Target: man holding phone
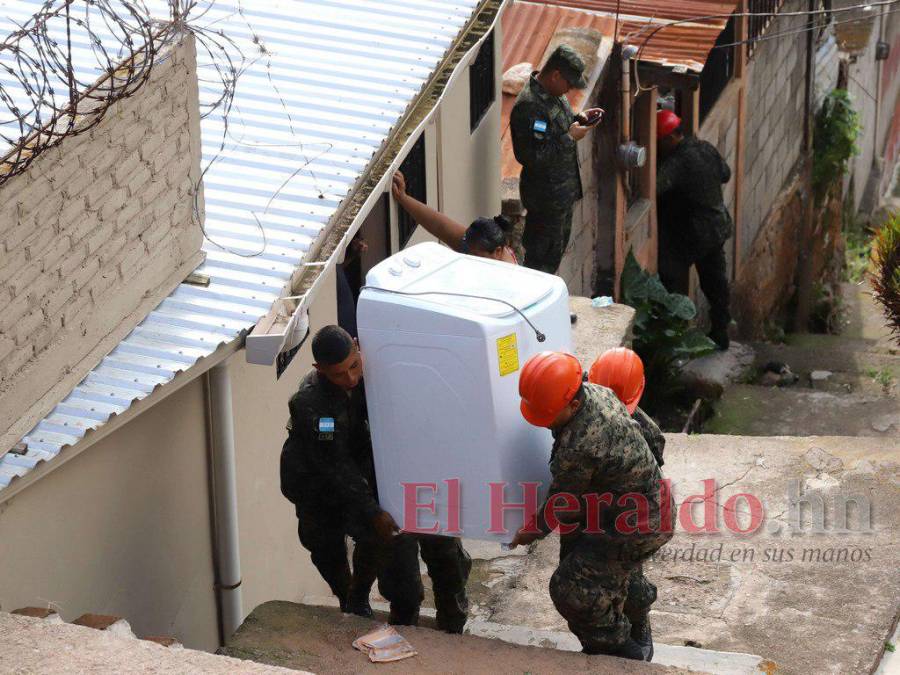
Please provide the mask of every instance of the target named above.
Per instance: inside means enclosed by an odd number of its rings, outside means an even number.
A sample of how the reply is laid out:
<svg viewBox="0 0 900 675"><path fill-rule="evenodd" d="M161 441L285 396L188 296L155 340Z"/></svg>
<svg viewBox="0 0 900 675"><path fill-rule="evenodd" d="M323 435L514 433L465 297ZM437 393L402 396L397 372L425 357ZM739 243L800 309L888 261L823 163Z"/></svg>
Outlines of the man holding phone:
<svg viewBox="0 0 900 675"><path fill-rule="evenodd" d="M514 153L523 168L519 184L521 200L527 212L523 240L525 251L525 266L553 274L557 272L571 232L573 204L583 197L580 178L576 144L602 119L602 109L591 108L576 116L565 95L572 88L585 88L584 63L575 50L567 45L561 45L553 51L540 71L535 71L519 95L512 110L510 120Z"/></svg>

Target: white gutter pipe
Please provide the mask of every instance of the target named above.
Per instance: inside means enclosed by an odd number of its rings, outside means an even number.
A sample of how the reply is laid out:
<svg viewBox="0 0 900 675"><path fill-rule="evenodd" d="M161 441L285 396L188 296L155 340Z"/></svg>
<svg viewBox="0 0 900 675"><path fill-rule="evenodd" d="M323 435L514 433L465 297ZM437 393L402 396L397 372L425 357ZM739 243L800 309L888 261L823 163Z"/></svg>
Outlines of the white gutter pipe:
<svg viewBox="0 0 900 675"><path fill-rule="evenodd" d="M239 627L243 620L241 589L241 575L237 499L234 430L230 378L227 360L210 369L208 376L208 382L212 459L214 519L216 556L218 573L217 586L219 598L221 633L223 641L227 641Z"/></svg>

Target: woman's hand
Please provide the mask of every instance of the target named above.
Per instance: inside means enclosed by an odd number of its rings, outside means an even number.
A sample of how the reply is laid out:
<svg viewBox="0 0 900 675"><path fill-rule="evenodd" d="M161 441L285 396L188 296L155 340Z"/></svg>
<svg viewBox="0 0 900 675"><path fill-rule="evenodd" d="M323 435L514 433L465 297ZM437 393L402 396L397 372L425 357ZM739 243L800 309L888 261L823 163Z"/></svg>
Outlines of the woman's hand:
<svg viewBox="0 0 900 675"><path fill-rule="evenodd" d="M406 196L406 187L405 178L401 171L397 170L392 177L392 182L391 191L392 195L397 202L401 202Z"/></svg>

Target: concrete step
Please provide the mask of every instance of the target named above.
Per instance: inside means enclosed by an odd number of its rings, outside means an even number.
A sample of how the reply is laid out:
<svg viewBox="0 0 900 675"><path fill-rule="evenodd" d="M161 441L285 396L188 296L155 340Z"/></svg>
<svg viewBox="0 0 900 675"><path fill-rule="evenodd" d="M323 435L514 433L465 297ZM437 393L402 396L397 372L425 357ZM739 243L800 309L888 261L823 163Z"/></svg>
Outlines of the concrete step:
<svg viewBox="0 0 900 675"><path fill-rule="evenodd" d="M744 653L723 652L698 648L661 644L655 641L653 663L694 672L707 672L719 675L759 675L771 668L770 662L758 656ZM571 633L536 629L523 626L512 626L488 621L470 620L466 625L465 634L500 641L511 644L580 653L581 646L577 638ZM338 607L336 597L306 596L301 602L306 605L328 607ZM373 610L387 613L389 609L388 603L372 601ZM422 607L421 613L423 617L434 618L436 610Z"/></svg>

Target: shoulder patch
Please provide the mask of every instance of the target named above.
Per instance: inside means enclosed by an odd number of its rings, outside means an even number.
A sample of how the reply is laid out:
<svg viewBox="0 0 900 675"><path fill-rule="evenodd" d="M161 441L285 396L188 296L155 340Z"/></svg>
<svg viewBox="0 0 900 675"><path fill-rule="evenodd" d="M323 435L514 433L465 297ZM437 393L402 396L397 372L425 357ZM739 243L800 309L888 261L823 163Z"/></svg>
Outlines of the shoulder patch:
<svg viewBox="0 0 900 675"><path fill-rule="evenodd" d="M532 127L534 131L542 133L547 131L547 121L539 119L534 119Z"/></svg>
<svg viewBox="0 0 900 675"><path fill-rule="evenodd" d="M319 440L333 440L335 429L335 422L334 418L328 417L322 417L318 419L317 428L319 435Z"/></svg>

